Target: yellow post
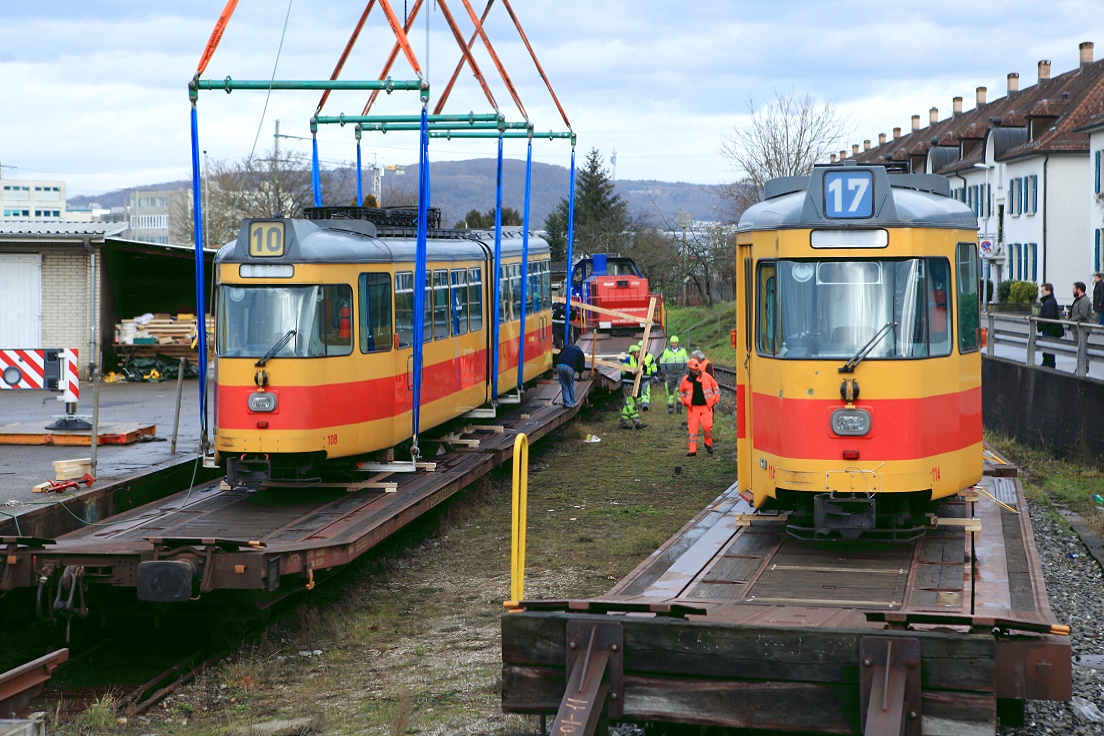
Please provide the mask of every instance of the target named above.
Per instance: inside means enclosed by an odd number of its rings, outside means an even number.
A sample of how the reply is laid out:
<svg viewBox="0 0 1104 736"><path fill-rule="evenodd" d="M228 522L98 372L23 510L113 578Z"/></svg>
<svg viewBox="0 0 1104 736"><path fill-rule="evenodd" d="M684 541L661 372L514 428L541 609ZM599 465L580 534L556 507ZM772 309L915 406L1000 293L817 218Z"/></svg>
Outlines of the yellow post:
<svg viewBox="0 0 1104 736"><path fill-rule="evenodd" d="M511 599L504 602L504 606L511 611L521 610L519 604L524 597L524 578L527 516L528 470L528 438L523 432L516 436L513 451L512 504L511 584Z"/></svg>

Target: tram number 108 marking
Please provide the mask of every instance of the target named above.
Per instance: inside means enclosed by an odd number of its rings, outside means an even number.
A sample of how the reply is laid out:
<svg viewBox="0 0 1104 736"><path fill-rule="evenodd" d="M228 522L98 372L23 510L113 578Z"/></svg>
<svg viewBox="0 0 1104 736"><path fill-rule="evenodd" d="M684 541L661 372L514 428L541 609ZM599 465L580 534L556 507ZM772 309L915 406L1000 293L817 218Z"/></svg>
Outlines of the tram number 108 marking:
<svg viewBox="0 0 1104 736"><path fill-rule="evenodd" d="M931 479L933 484L940 481L941 473L940 467L936 466L931 469Z"/></svg>
<svg viewBox="0 0 1104 736"><path fill-rule="evenodd" d="M336 434L331 434L327 435L327 444L330 446L334 446L338 444L338 434L334 433Z"/></svg>
<svg viewBox="0 0 1104 736"><path fill-rule="evenodd" d="M283 255L285 250L284 223L280 221L251 221L249 227L249 255L256 257L279 257Z"/></svg>

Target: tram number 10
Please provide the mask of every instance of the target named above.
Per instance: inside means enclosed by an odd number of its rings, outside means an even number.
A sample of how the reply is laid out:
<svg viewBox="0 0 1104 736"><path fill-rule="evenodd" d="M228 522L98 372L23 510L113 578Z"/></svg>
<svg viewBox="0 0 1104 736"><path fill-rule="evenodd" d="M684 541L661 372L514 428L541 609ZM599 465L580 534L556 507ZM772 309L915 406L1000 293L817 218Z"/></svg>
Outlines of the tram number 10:
<svg viewBox="0 0 1104 736"><path fill-rule="evenodd" d="M254 257L278 257L284 255L285 244L284 231L284 223L280 221L251 221L249 228L249 254Z"/></svg>

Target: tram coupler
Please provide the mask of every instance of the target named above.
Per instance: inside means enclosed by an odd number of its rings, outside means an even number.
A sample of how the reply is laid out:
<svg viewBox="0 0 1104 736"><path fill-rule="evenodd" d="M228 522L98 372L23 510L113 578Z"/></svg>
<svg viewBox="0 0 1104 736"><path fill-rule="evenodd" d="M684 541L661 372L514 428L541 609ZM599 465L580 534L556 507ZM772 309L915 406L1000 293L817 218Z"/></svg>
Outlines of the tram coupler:
<svg viewBox="0 0 1104 736"><path fill-rule="evenodd" d="M566 627L566 644L567 650L566 675L567 685L555 719L551 734L573 733L582 736L593 736L600 722L621 717L624 709L623 629L620 623L603 621L569 620Z"/></svg>
<svg viewBox="0 0 1104 736"><path fill-rule="evenodd" d="M829 536L836 532L847 541L857 539L863 532L875 529L877 521L875 497L869 494L839 495L832 493L822 493L814 496L814 525L817 536Z"/></svg>
<svg viewBox="0 0 1104 736"><path fill-rule="evenodd" d="M252 490L258 490L262 483L271 479L272 475L269 455L257 456L240 455L240 457L227 457L227 482L232 488L242 484Z"/></svg>
<svg viewBox="0 0 1104 736"><path fill-rule="evenodd" d="M859 642L861 730L864 736L920 736L922 732L921 644L917 638L868 636L862 638Z"/></svg>

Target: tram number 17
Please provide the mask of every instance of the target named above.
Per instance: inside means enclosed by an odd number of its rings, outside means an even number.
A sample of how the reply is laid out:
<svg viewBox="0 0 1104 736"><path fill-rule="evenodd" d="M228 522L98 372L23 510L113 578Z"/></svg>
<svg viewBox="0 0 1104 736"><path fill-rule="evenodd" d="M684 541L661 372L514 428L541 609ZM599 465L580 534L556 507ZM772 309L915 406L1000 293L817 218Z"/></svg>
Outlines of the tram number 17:
<svg viewBox="0 0 1104 736"><path fill-rule="evenodd" d="M835 171L825 173L824 185L825 189L825 215L830 218L865 218L873 216L873 174L869 171Z"/></svg>

